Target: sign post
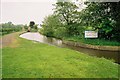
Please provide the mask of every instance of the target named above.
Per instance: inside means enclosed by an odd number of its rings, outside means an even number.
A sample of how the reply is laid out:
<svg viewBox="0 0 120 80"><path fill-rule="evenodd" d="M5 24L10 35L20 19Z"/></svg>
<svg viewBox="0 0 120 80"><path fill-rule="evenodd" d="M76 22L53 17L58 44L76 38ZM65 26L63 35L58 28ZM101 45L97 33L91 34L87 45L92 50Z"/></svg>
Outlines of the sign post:
<svg viewBox="0 0 120 80"><path fill-rule="evenodd" d="M94 31L85 31L85 38L98 38L98 32Z"/></svg>

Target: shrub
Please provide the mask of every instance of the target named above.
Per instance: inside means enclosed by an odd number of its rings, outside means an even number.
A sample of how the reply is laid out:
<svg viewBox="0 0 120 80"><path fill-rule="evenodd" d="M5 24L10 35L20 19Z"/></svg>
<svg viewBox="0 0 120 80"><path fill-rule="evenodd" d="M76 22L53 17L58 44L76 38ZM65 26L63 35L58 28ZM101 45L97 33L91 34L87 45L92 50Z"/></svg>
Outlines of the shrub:
<svg viewBox="0 0 120 80"><path fill-rule="evenodd" d="M62 38L66 36L68 35L66 35L67 31L66 33L66 28L64 27L60 27L56 29L54 33L54 36L58 38Z"/></svg>

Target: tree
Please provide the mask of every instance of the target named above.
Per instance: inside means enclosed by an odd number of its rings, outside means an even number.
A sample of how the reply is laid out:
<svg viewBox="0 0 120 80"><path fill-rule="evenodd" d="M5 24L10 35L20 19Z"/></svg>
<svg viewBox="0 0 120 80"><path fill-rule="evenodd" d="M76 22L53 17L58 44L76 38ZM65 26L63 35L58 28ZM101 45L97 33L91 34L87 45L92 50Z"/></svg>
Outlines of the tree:
<svg viewBox="0 0 120 80"><path fill-rule="evenodd" d="M32 29L34 27L35 23L34 21L30 21L29 27L30 26Z"/></svg>
<svg viewBox="0 0 120 80"><path fill-rule="evenodd" d="M59 16L57 15L50 15L46 17L45 18L42 25L41 24L42 28L42 33L47 36L54 36L59 38L63 35L64 37L65 33L64 35L65 29L63 25L60 20Z"/></svg>
<svg viewBox="0 0 120 80"><path fill-rule="evenodd" d="M26 23L24 26L25 31L26 30L28 30L28 27Z"/></svg>
<svg viewBox="0 0 120 80"><path fill-rule="evenodd" d="M77 15L77 11L78 7L72 2L67 2L63 0L61 1L56 3L55 6L56 7L55 10L55 14L59 15L62 23L66 25L65 26L69 35L74 35L73 32L76 32L75 35L77 33L76 30L76 26L72 26L75 24L76 20L77 19L75 19ZM76 31L74 31L74 30L75 30Z"/></svg>
<svg viewBox="0 0 120 80"><path fill-rule="evenodd" d="M92 26L93 30L98 30L99 32L99 36L100 34L99 38L109 39L110 40L117 39L118 37L119 34L120 36L119 30L120 32L120 27L118 30L118 25L120 24L119 20L120 22L120 2L101 2L103 3L99 2L88 2L90 3L86 3L88 7L80 12L80 16L81 24L82 24L87 27L88 26Z"/></svg>

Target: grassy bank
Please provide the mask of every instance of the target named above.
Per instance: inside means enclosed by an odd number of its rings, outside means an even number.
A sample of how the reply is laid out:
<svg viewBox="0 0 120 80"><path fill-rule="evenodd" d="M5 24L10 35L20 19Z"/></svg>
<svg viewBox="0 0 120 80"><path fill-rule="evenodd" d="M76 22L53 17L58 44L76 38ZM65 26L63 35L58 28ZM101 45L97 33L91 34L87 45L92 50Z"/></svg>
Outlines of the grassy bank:
<svg viewBox="0 0 120 80"><path fill-rule="evenodd" d="M94 45L107 46L120 46L120 42L115 41L111 41L102 39L88 39L76 37L68 37L64 38L64 40L73 41L82 43Z"/></svg>
<svg viewBox="0 0 120 80"><path fill-rule="evenodd" d="M17 46L13 47L5 47L1 50L3 50L2 57L3 65L2 63L3 71L2 69L3 78L43 78L118 78L118 64L112 62L103 58L98 58L89 56L85 54L72 50L65 48L61 48L54 46L49 45L27 40L18 37L18 33L15 33L14 36L17 41ZM13 45L15 44L10 44Z"/></svg>

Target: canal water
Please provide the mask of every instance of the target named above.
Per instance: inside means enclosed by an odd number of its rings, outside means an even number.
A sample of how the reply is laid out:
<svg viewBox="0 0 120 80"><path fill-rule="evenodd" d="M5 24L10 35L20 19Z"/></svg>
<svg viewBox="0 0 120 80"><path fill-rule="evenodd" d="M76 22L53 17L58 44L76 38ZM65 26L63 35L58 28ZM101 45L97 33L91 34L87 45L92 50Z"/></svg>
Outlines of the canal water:
<svg viewBox="0 0 120 80"><path fill-rule="evenodd" d="M46 43L52 45L53 45L63 48L69 48L83 53L87 54L91 56L103 57L107 59L111 59L115 61L115 62L120 64L119 59L118 61L119 56L118 58L118 52L116 51L105 51L92 49L80 47L78 47L67 45L62 43L62 40L57 39L55 38L47 37L36 32L37 33L29 32L27 33L23 33L25 34L20 35L20 37L30 40L39 41L37 42Z"/></svg>

